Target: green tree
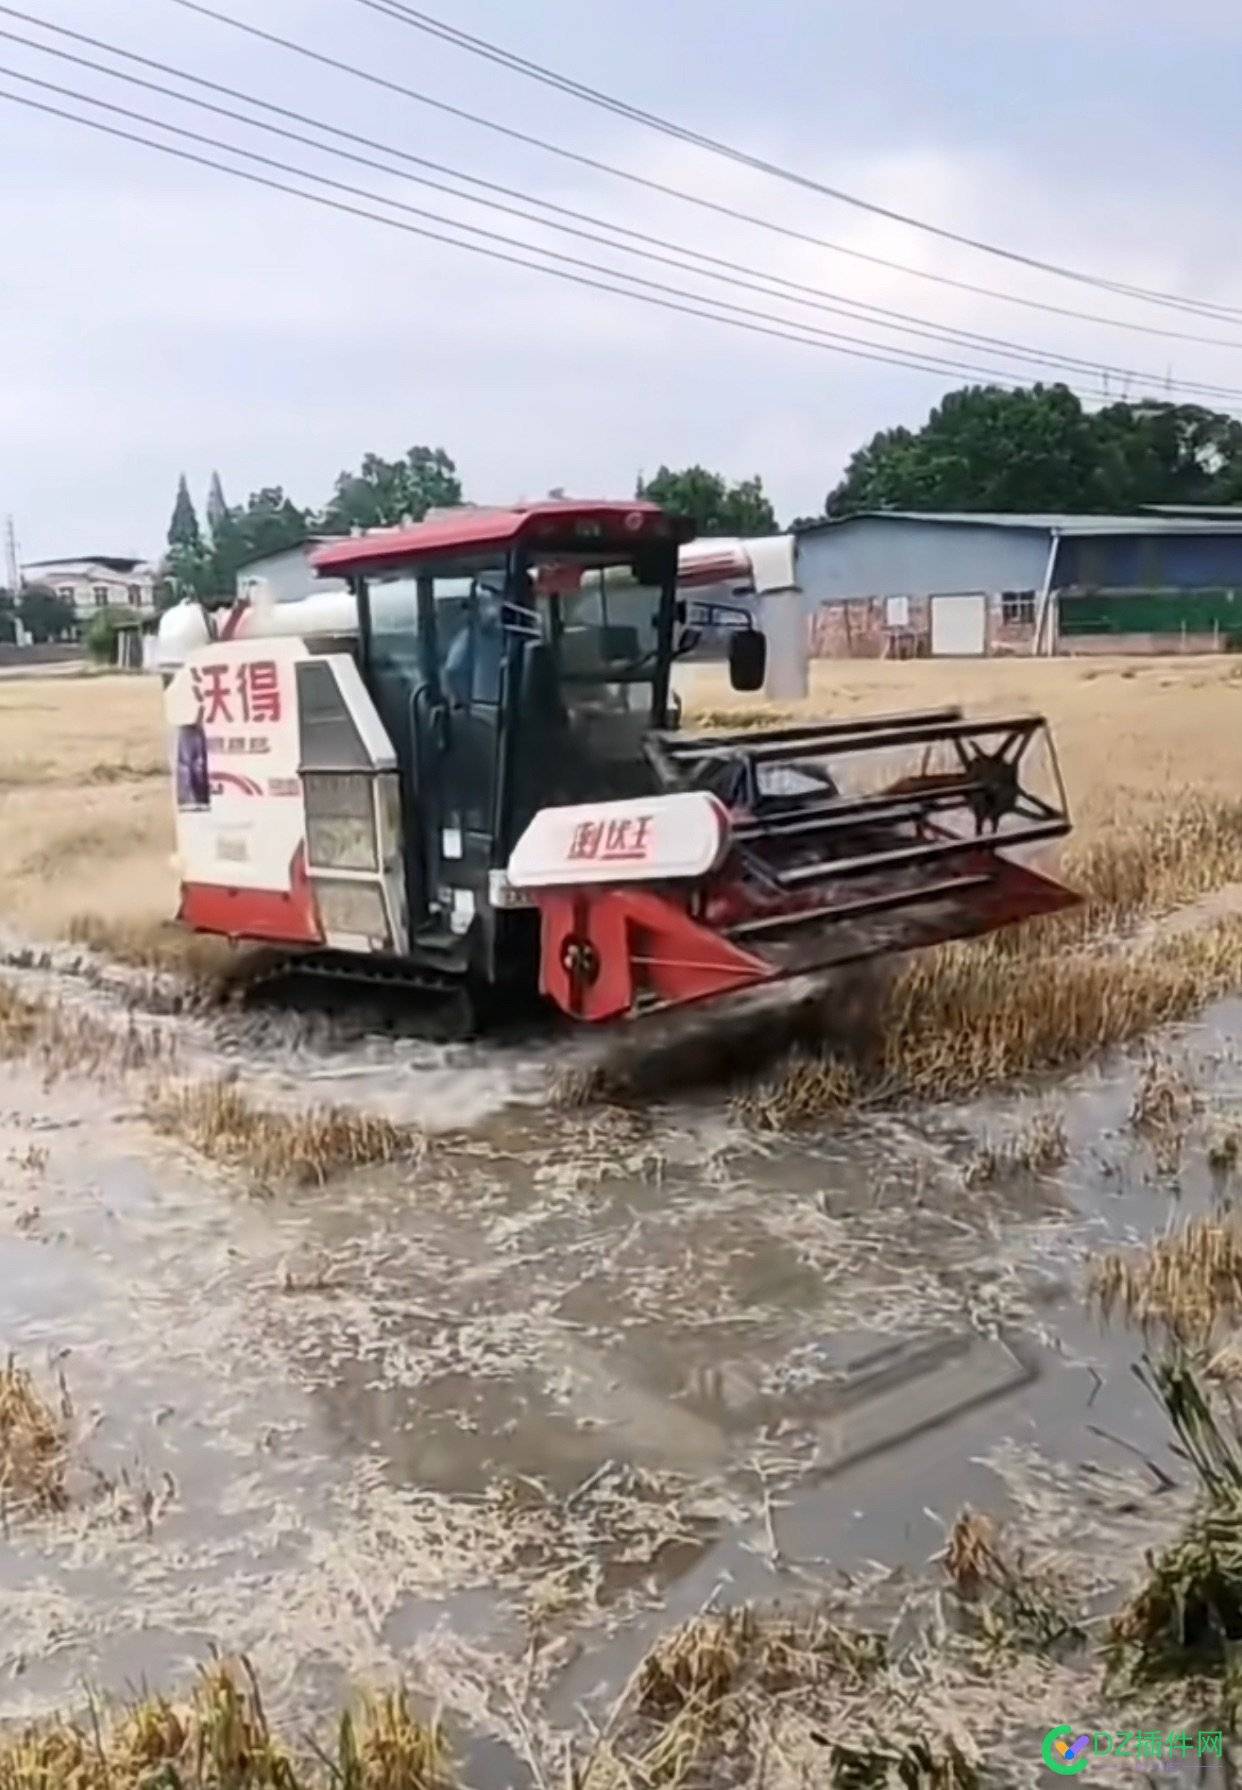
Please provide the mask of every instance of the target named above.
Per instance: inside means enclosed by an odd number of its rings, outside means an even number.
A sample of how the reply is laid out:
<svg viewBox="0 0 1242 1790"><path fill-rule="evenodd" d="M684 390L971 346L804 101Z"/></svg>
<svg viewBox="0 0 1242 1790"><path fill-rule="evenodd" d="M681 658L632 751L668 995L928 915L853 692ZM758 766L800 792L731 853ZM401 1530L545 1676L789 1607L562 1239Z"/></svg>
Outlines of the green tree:
<svg viewBox="0 0 1242 1790"><path fill-rule="evenodd" d="M219 472L213 471L207 498L205 512L209 532L214 540L222 524L228 520L229 508L226 501Z"/></svg>
<svg viewBox="0 0 1242 1790"><path fill-rule="evenodd" d="M1230 503L1242 499L1242 421L1197 405L1151 402L1139 404L1117 404L1102 409L1092 419L1105 490L1116 498L1116 507L1127 508L1149 503Z"/></svg>
<svg viewBox="0 0 1242 1790"><path fill-rule="evenodd" d="M74 633L76 626L76 615L73 605L62 598L49 586L34 583L23 588L18 597L17 612L23 626L36 644L42 644L68 637Z"/></svg>
<svg viewBox="0 0 1242 1790"><path fill-rule="evenodd" d="M0 643L13 644L16 639L16 602L12 593L5 589L0 589Z"/></svg>
<svg viewBox="0 0 1242 1790"><path fill-rule="evenodd" d="M920 429L895 428L881 432L851 457L844 479L827 495L825 514L837 516L873 509L976 511L1133 512L1146 504L1232 501L1242 494L1242 422L1201 407L1160 402L1118 403L1089 414L1068 387L1036 385L1030 388L969 387L947 394Z"/></svg>
<svg viewBox="0 0 1242 1790"><path fill-rule="evenodd" d="M168 550L166 557L164 582L175 600L187 597L204 598L214 594L214 563L210 547L204 542L184 472L180 478L167 536Z"/></svg>
<svg viewBox="0 0 1242 1790"><path fill-rule="evenodd" d="M162 583L170 593L169 601L178 601L188 597L200 600L208 599L218 594L215 555L211 549L201 542L196 545L182 545L170 546L164 562L164 574Z"/></svg>
<svg viewBox="0 0 1242 1790"><path fill-rule="evenodd" d="M397 525L405 518L420 521L431 508L454 506L462 502L462 486L454 462L443 449L418 446L410 448L404 458L391 463L372 453L365 456L359 473L341 472L336 481L333 496L320 517L321 526L328 532L348 532L353 529Z"/></svg>
<svg viewBox="0 0 1242 1790"><path fill-rule="evenodd" d="M172 549L188 550L202 548L202 538L197 516L184 472L180 478L167 536L168 546Z"/></svg>
<svg viewBox="0 0 1242 1790"><path fill-rule="evenodd" d="M730 485L719 475L697 465L677 471L662 465L650 480L638 480L636 495L661 505L672 514L691 520L698 535L756 537L778 532L775 513L758 476Z"/></svg>
<svg viewBox="0 0 1242 1790"><path fill-rule="evenodd" d="M84 634L84 641L89 658L101 664L116 664L116 640L123 624L136 622L139 618L134 610L123 606L108 606L96 611L91 617Z"/></svg>
<svg viewBox="0 0 1242 1790"><path fill-rule="evenodd" d="M234 594L238 569L249 560L263 554L280 552L305 540L308 527L307 514L287 497L282 487L275 485L250 494L245 506L226 510L212 523L214 594L225 596Z"/></svg>

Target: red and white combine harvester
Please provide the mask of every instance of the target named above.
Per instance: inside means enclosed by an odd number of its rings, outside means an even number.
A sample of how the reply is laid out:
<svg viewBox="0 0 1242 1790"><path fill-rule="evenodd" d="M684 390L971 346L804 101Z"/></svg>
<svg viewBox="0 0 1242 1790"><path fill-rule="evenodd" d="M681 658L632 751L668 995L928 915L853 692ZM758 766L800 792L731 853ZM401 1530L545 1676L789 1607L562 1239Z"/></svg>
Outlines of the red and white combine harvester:
<svg viewBox="0 0 1242 1790"><path fill-rule="evenodd" d="M706 733L681 730L671 673L695 642L677 586L680 525L650 503L547 503L500 510L463 510L416 526L356 536L319 549L316 570L348 586L282 604L254 602L214 615L185 603L166 615L160 637L175 768L181 923L195 930L282 946L310 969L391 979L447 1001L459 1024L535 989L575 1018L599 1023L751 989L877 956L980 933L1072 903L1073 895L1017 858L1064 836L1070 827L1046 724L1037 717L968 722L957 709ZM728 635L732 687L753 692L764 682L765 636L746 624Z"/></svg>

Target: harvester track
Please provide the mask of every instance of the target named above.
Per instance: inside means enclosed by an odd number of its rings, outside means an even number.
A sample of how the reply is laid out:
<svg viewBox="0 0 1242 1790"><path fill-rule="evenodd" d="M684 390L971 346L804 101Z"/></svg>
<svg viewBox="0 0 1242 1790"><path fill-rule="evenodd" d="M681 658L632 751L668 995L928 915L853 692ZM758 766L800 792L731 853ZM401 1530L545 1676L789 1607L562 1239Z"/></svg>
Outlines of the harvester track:
<svg viewBox="0 0 1242 1790"><path fill-rule="evenodd" d="M300 999L335 1014L370 1001L381 1005L383 1020L403 1035L438 1042L465 1042L484 1032L502 1038L515 1032L527 1037L532 1029L554 1033L562 1023L547 1005L511 996L502 1007L500 992L464 983L461 977L424 966L390 960L365 959L345 953L319 952L276 956L246 982L243 1000L250 1005L278 999L282 1004L297 1004Z"/></svg>

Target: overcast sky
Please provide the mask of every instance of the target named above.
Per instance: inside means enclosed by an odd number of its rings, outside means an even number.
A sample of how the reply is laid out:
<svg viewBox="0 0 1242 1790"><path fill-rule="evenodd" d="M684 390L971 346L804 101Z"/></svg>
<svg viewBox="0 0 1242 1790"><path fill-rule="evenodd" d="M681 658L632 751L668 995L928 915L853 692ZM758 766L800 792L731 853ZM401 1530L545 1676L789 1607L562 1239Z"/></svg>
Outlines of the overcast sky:
<svg viewBox="0 0 1242 1790"><path fill-rule="evenodd" d="M360 220L32 112L0 102L0 512L15 515L24 559L92 552L154 554L161 549L178 473L185 469L200 505L213 467L232 501L277 482L302 504L322 504L337 473L371 450L393 457L415 442L444 446L457 461L469 498L492 502L547 492L627 495L638 471L699 461L737 478L761 473L783 519L817 509L852 449L881 427L918 420L958 376L891 368L650 308ZM848 0L776 0L731 8L710 0L422 0L451 21L654 111L876 201L1018 249L1137 284L1242 306L1236 174L1242 148L1242 8L1233 0ZM1238 350L1149 338L950 290L728 220L511 142L159 0L19 0L26 11L532 194L831 292L1094 360L1242 388L1242 325L1207 325L1009 265L750 172L489 65L349 0L212 0L216 7L511 126L834 242L1089 313L1238 340ZM0 40L0 88L87 110L11 78L14 69L204 130L416 206L707 293L713 286L289 144ZM875 328L719 286L718 294L788 319L894 342ZM0 27L66 45L0 12Z"/></svg>

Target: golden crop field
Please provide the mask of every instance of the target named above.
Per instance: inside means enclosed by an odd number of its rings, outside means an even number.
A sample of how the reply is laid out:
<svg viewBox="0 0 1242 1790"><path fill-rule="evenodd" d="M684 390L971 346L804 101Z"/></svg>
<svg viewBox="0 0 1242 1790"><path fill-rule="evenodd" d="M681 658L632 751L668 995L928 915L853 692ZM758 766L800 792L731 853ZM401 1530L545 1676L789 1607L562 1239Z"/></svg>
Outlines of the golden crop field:
<svg viewBox="0 0 1242 1790"><path fill-rule="evenodd" d="M928 660L908 662L818 661L813 664L811 699L788 712L810 716L846 716L958 704L970 715L1041 713L1050 720L1076 826L1086 834L1124 819L1129 809L1163 804L1181 786L1231 797L1242 793L1242 662L1226 657L1184 658ZM691 710L720 714L749 700L732 695L724 668L695 666L684 687Z"/></svg>
<svg viewBox="0 0 1242 1790"><path fill-rule="evenodd" d="M158 682L138 676L13 677L0 683L0 923L39 937L58 937L84 922L104 935L139 937L175 912L172 824ZM1175 809L1181 792L1193 790L1231 800L1242 795L1242 664L1223 659L1025 660L815 663L811 699L792 713L834 717L960 703L969 714L1040 712L1052 726L1080 842L1134 826L1158 810ZM756 709L754 699L733 696L722 667L688 667L682 677L688 722Z"/></svg>

